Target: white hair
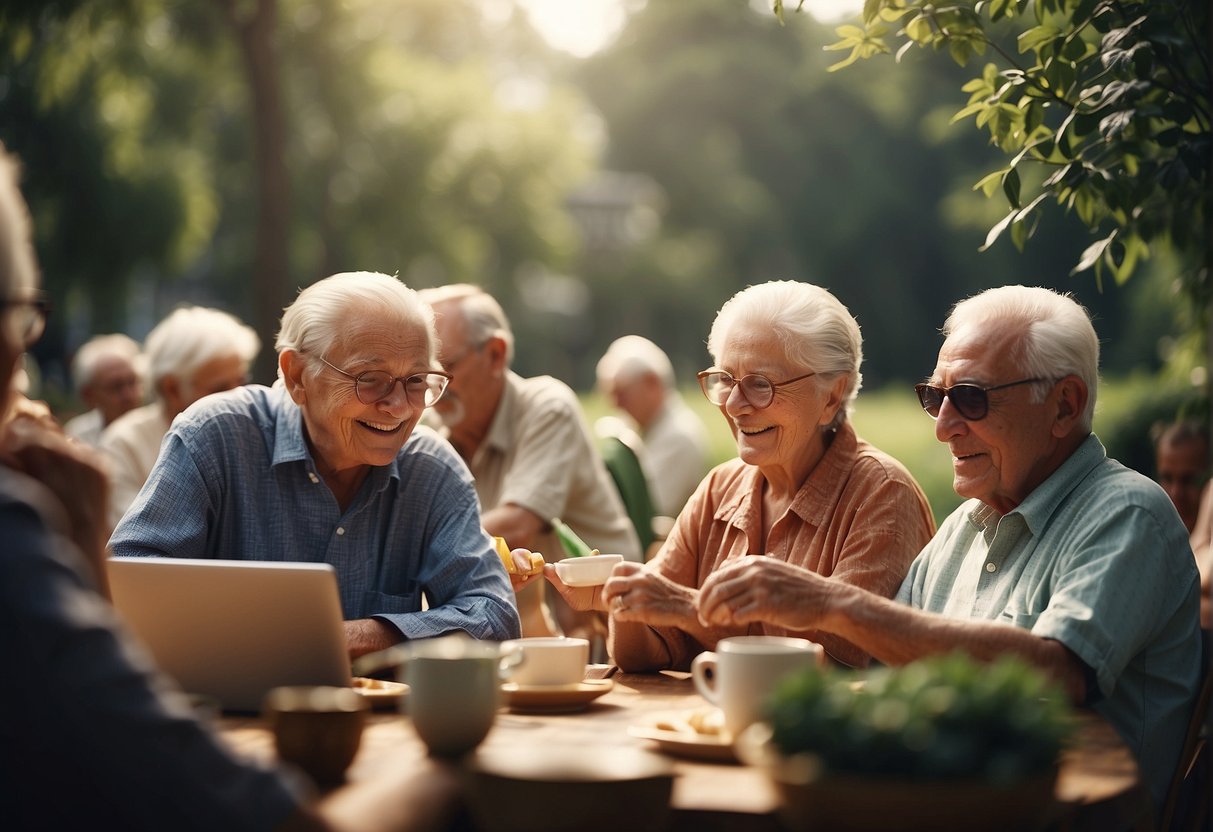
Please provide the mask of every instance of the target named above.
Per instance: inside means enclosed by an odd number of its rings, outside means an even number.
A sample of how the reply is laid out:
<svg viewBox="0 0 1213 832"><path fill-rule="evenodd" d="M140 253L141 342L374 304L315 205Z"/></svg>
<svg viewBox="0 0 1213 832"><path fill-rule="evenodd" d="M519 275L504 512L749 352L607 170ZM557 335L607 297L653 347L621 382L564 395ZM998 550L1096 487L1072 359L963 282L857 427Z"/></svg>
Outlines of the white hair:
<svg viewBox="0 0 1213 832"><path fill-rule="evenodd" d="M736 294L725 303L717 314L708 339L708 349L715 363L733 331L739 328L770 331L779 339L789 360L819 374L815 382L823 386L830 384L827 377L847 374L849 378L842 403L827 430L836 428L847 419L862 383L862 339L858 323L843 304L826 289L804 282L783 280L750 286Z"/></svg>
<svg viewBox="0 0 1213 832"><path fill-rule="evenodd" d="M140 346L135 340L124 334L116 333L95 336L84 343L77 351L72 361L71 368L72 379L77 391L82 390L90 385L94 379L98 366L107 359L113 357L126 360L133 368L137 368L140 354Z"/></svg>
<svg viewBox="0 0 1213 832"><path fill-rule="evenodd" d="M1012 358L1026 376L1044 379L1043 383L1031 385L1035 402L1043 400L1053 382L1068 375L1076 375L1086 384L1089 399L1079 421L1088 432L1092 426L1098 382L1099 343L1088 312L1070 296L1046 288L1013 285L989 289L956 304L942 328L945 338L962 328L1003 324L1024 333Z"/></svg>
<svg viewBox="0 0 1213 832"><path fill-rule="evenodd" d="M186 381L201 366L217 358L235 355L246 363L251 363L260 349L260 340L254 330L233 316L220 310L206 307L186 306L173 311L154 327L145 340L144 349L148 380L153 390L160 396L160 381L170 375Z"/></svg>
<svg viewBox="0 0 1213 832"><path fill-rule="evenodd" d="M0 145L0 292L5 299L29 296L38 287L39 275L32 239L32 226L27 205L19 189L20 167L16 159Z"/></svg>
<svg viewBox="0 0 1213 832"><path fill-rule="evenodd" d="M625 335L612 342L597 364L596 372L600 385L615 382L626 384L631 383L650 374L657 376L668 390L675 385L674 371L669 357L659 346L647 338L636 335Z"/></svg>
<svg viewBox="0 0 1213 832"><path fill-rule="evenodd" d="M439 287L422 289L419 293L423 301L432 307L449 302L459 313L465 326L465 332L470 348L478 348L495 336L501 338L506 346L506 365L511 366L514 355L514 337L508 320L502 308L496 299L479 287L471 284L453 284Z"/></svg>
<svg viewBox="0 0 1213 832"><path fill-rule="evenodd" d="M292 304L285 309L276 341L276 349L279 354L288 349L318 357L326 355L358 315L393 313L399 317L402 326L419 326L424 329L429 347L429 361L436 363L436 339L432 312L415 291L395 277L380 273L360 271L340 273L325 278L303 289Z"/></svg>

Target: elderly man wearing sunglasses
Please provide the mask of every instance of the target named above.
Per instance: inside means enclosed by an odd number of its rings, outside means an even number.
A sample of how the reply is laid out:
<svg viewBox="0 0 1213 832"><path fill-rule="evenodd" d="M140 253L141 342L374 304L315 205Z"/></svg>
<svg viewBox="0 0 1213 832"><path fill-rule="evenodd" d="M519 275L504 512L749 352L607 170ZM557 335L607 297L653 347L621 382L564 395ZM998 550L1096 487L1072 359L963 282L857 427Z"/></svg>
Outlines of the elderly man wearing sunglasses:
<svg viewBox="0 0 1213 832"><path fill-rule="evenodd" d="M779 620L783 593L797 584L789 576L813 573L884 596L894 594L912 560L934 531L932 515L921 489L901 464L857 436L847 416L861 382L862 342L858 325L843 304L823 288L800 282L778 281L749 287L731 298L718 313L707 343L716 366L698 374L705 397L719 407L733 432L739 456L711 470L679 515L673 530L650 565L620 564L602 591L563 587L566 598L610 613L611 643L616 664L628 670L685 669L698 652L713 649L720 638L750 634L788 635L818 640L834 660L849 665L867 664L868 653L843 637ZM700 589L713 573L743 562L753 620L704 624L699 614ZM560 589L558 575L547 576Z"/></svg>
<svg viewBox="0 0 1213 832"><path fill-rule="evenodd" d="M1040 667L1062 683L1076 703L1088 704L1106 717L1134 750L1159 804L1174 769L1200 678L1197 573L1184 526L1162 488L1109 458L1091 428L1097 384L1098 340L1085 310L1070 298L1046 289L1011 286L989 290L957 305L944 327L945 339L931 380L917 387L919 399L952 456L955 491L968 499L947 520L915 561L894 601L804 572L774 619L788 627L819 628L846 638L889 665L959 649L985 660L1011 653ZM754 617L744 560L720 570L704 584L699 612L705 623L730 627L771 619Z"/></svg>
<svg viewBox="0 0 1213 832"><path fill-rule="evenodd" d="M279 383L272 388L251 385L200 400L174 421L149 479L110 540L114 554L328 562L336 567L351 657L374 651L400 641L462 631L474 637L498 640L519 636L520 624L509 580L482 523L471 476L448 443L418 424L424 410L441 399L451 376L438 368L433 313L414 291L388 275L360 272L335 275L305 288L283 316L278 337Z"/></svg>

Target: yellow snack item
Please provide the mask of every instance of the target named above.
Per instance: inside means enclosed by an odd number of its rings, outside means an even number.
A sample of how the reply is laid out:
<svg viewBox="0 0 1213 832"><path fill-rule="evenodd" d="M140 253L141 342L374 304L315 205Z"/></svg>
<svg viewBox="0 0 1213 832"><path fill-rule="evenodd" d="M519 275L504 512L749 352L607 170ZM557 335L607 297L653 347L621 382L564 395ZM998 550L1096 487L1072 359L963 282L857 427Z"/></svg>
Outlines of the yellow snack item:
<svg viewBox="0 0 1213 832"><path fill-rule="evenodd" d="M544 559L540 552L530 552L531 565L528 570L520 573L512 556L510 548L504 539L500 537L494 537L497 552L509 574L521 574L525 576L537 575L543 571Z"/></svg>

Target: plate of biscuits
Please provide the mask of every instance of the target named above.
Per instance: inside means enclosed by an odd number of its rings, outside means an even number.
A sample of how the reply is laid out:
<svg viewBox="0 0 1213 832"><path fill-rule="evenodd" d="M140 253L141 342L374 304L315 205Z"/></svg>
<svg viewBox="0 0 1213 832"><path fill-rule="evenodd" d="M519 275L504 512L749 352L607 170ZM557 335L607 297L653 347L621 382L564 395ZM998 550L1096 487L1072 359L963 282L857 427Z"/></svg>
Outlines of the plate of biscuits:
<svg viewBox="0 0 1213 832"><path fill-rule="evenodd" d="M396 708L409 692L409 686L403 683L366 677L352 677L350 688L370 701L372 708L379 709Z"/></svg>
<svg viewBox="0 0 1213 832"><path fill-rule="evenodd" d="M675 756L720 762L737 762L731 737L724 725L722 712L715 708L655 715L652 721L629 727L629 735L654 742L662 752Z"/></svg>

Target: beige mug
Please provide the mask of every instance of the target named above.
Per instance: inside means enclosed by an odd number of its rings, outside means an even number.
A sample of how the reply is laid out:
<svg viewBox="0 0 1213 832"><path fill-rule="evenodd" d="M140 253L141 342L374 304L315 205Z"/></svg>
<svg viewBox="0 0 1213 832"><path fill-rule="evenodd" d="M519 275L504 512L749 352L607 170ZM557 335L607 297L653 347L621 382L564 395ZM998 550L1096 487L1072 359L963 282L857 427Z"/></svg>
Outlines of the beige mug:
<svg viewBox="0 0 1213 832"><path fill-rule="evenodd" d="M723 711L726 727L734 737L751 724L761 719L763 706L780 680L795 671L818 666L822 650L821 646L805 639L773 636L741 636L722 639L717 643L715 652L704 652L694 658L691 669L694 684L698 693Z"/></svg>
<svg viewBox="0 0 1213 832"><path fill-rule="evenodd" d="M589 654L589 642L584 638L560 637L529 637L502 642L502 651L508 653L517 652L522 654L524 659L521 665L513 669L509 680L521 687L544 687L577 685L584 680Z"/></svg>

